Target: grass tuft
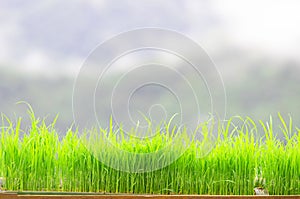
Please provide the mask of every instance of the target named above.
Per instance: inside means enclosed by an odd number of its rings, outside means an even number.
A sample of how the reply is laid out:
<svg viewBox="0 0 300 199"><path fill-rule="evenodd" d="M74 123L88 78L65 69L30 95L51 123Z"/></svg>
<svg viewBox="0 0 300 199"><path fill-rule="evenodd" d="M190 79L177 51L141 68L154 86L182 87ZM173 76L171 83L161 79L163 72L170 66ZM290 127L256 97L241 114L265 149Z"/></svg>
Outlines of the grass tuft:
<svg viewBox="0 0 300 199"><path fill-rule="evenodd" d="M106 129L91 129L82 134L69 130L61 139L55 129L56 118L50 125L46 125L45 120L37 119L30 108L31 127L25 132L21 128L21 118L14 124L5 115L1 114L2 124L0 138L0 176L2 189L24 191L59 191L82 192L173 194L210 194L233 195L252 195L254 187L260 187L268 190L270 194L283 195L300 194L300 130L293 127L292 117L287 123L279 113L281 133L284 137L283 141L277 137L278 132L274 132L272 116L267 124L261 121L257 124L250 118L232 118L223 124L219 123L212 150L207 155L204 151L212 131L208 122L201 123L196 131L202 134L203 139L199 140L195 139L190 142L188 146L178 140L189 139L185 128L171 127L170 122L162 122L165 126L164 131L160 128L156 128L156 133L152 138L138 139L132 136L126 136L121 124L117 129L110 121L110 126ZM185 151L180 157L171 164L156 170L145 172L126 172L107 166L106 161L110 161L117 165L121 161L127 161L129 168L137 166L142 168L147 166L139 159L130 158L122 153L118 154L113 148L108 147L107 142L119 149L135 154L141 154L156 153L171 145L172 151L152 161L168 161L179 151ZM98 150L104 150L105 162L99 161L88 149L84 143L94 138L97 136ZM258 125L260 125L264 131L262 136L258 136ZM234 119L238 119L242 124L234 125ZM136 128L131 128L134 134Z"/></svg>

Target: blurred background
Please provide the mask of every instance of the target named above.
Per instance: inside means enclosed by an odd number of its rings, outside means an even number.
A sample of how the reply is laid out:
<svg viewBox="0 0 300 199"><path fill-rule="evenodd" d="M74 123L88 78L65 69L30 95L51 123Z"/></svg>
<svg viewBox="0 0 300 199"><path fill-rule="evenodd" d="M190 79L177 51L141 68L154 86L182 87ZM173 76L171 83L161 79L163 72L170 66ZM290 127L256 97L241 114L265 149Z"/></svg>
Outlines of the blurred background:
<svg viewBox="0 0 300 199"><path fill-rule="evenodd" d="M126 0L122 1L112 0L86 0L62 1L54 0L34 1L0 0L0 112L14 119L19 116L26 116L26 105L17 105L16 102L23 101L30 103L38 117L46 117L50 121L59 113L57 127L63 132L73 123L72 106L72 97L73 85L81 66L91 51L96 48L98 44L121 32L144 27L155 27L171 29L186 35L202 46L213 60L223 79L227 95L226 118L236 115L249 116L256 120L267 121L270 115L276 116L279 111L286 118L291 115L296 125L300 126L300 2L296 0L261 0L243 1L199 0L167 0L163 1L155 0ZM86 106L82 105L83 113Z"/></svg>

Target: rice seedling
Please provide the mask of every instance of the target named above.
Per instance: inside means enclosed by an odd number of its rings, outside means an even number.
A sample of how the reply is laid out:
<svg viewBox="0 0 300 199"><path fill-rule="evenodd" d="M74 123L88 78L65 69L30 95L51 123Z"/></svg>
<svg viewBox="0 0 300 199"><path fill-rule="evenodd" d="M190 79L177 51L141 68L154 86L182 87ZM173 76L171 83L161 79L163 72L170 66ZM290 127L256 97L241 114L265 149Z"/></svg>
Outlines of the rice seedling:
<svg viewBox="0 0 300 199"><path fill-rule="evenodd" d="M211 134L207 123L201 124L198 132L202 133L204 139L200 140L194 139L187 145L175 140L188 139L187 131L183 128L171 127L166 121L164 131L157 127L155 136L141 140L130 136L126 137L121 126L117 127L110 122L107 129L100 129L92 128L81 134L70 129L62 139L55 130L55 120L48 126L44 120L37 119L32 110L28 110L31 118L31 127L25 131L21 129L21 117L14 124L2 113L2 123L0 141L0 175L2 189L7 190L30 191L56 191L121 193L178 194L210 194L233 195L253 195L254 188L264 188L271 194L279 195L300 194L300 130L293 127L292 118L286 123L279 113L281 132L284 136L285 140L278 139L274 131L272 117L268 123L256 123L251 118L231 118L222 124L218 125L214 146L209 153L203 154L205 143ZM154 153L164 151L159 158L151 161L171 162L160 168L145 172L130 172L113 168L107 163L128 165L127 169L144 168L151 168L142 161L139 156L131 156L127 154L145 154ZM86 144L96 137L97 142L93 152ZM258 136L257 124L263 127L263 136ZM112 145L127 153L117 153L115 149L108 145L107 140ZM183 152L178 159L172 161L178 152ZM243 124L238 126L232 121L237 119ZM162 150L168 145L172 151L167 152ZM98 150L106 152L98 154L101 156L94 155Z"/></svg>

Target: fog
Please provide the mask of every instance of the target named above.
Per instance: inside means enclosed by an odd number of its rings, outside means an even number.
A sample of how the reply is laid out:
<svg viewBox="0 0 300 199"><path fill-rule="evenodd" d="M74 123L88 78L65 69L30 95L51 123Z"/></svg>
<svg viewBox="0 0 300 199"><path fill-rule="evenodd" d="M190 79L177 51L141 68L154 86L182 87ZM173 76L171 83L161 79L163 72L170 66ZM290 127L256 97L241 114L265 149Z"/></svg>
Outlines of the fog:
<svg viewBox="0 0 300 199"><path fill-rule="evenodd" d="M46 117L50 120L59 114L57 125L63 131L74 123L73 96L74 86L82 68L91 54L104 43L117 35L132 30L147 27L152 27L170 30L177 32L196 42L207 54L213 62L226 90L225 119L235 115L249 116L257 120L261 119L266 121L271 114L274 118L279 111L286 118L291 114L296 125L300 123L300 111L299 107L300 91L300 53L300 12L300 2L295 0L285 1L257 0L245 2L232 0L224 2L219 0L207 1L188 0L184 1L155 1L151 0L139 1L101 1L91 0L83 1L79 0L73 1L35 1L0 1L0 111L12 118L19 116L26 116L26 105L15 104L19 101L25 101L31 104L36 113L40 117ZM145 61L150 55L129 56L120 60L114 68L115 74L106 81L107 85L113 83L114 78L122 77L133 63ZM204 111L200 114L209 115L210 108L205 108L211 98L206 92L199 92L199 105ZM154 93L148 92L162 100L162 105L170 100L161 92ZM147 101L147 94L140 94L140 99L135 101L141 106L140 100L151 107ZM94 112L88 111L80 111L82 118L94 117ZM113 52L126 45L126 41L121 41L110 51ZM176 65L176 60L164 55L156 60L168 60ZM101 99L109 92L105 88L103 92L99 94L97 102L102 103ZM78 109L85 110L87 104L83 99ZM119 99L118 106L127 103L128 99ZM219 93L223 90L212 85L212 90ZM223 103L221 99L214 102L216 107ZM86 86L91 86L88 81L92 78L87 77ZM160 78L173 78L166 75ZM201 85L195 89L202 89ZM77 95L84 96L84 92ZM178 87L182 85L176 82ZM160 74L151 74L155 76Z"/></svg>

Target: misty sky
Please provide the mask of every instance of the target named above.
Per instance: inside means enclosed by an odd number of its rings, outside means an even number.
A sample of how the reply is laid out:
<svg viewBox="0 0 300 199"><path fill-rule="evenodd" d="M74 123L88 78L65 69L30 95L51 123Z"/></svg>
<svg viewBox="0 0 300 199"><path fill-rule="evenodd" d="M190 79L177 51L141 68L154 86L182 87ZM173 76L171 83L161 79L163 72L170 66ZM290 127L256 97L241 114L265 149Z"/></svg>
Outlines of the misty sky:
<svg viewBox="0 0 300 199"><path fill-rule="evenodd" d="M68 0L64 1L52 0L37 1L33 0L0 0L0 74L1 78L0 89L0 111L12 115L20 115L20 109L16 102L21 101L26 101L32 105L39 115L44 116L48 114L55 115L60 112L61 123L57 125L64 128L73 122L72 111L72 99L73 83L88 56L103 42L123 32L145 27L154 27L170 29L183 34L195 41L206 51L214 63L224 83L226 90L228 115L243 115L266 120L271 114L275 115L279 112L293 115L294 122L300 121L300 113L296 107L299 101L300 47L300 1L294 0L257 0L247 1L229 0L225 1L219 0L126 0L122 1L112 0L101 1L97 0ZM134 63L151 59L149 52L145 52L144 56L133 54L120 59L118 63L126 71ZM176 61L171 55L168 63L173 66ZM116 48L123 47L126 42L117 42ZM204 95L201 99L209 99L210 96ZM86 96L80 92L78 96ZM206 107L206 103L202 102L202 106ZM27 74L34 74L34 78ZM167 78L172 79L168 73ZM44 78L46 76L55 78ZM88 118L85 114L81 116Z"/></svg>
<svg viewBox="0 0 300 199"><path fill-rule="evenodd" d="M68 72L72 74L76 74L81 65L90 52L100 43L121 32L143 27L158 27L172 29L187 35L197 42L212 55L227 48L238 48L258 51L274 57L280 56L298 60L300 49L300 26L300 15L299 11L300 2L295 0L282 1L258 0L244 2L231 0L224 2L220 0L206 1L189 0L185 1L155 1L151 0L137 1L101 1L91 0L61 1L51 0L39 1L30 0L26 1L0 1L0 67L14 67L19 70L30 71Z"/></svg>

